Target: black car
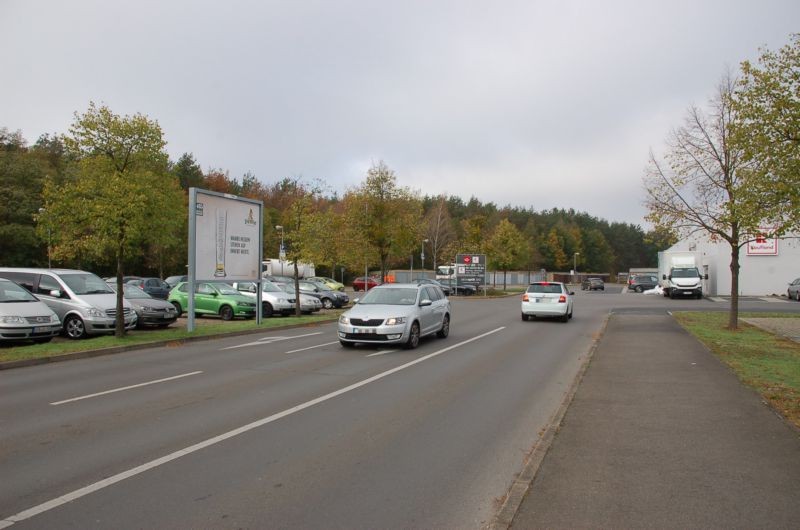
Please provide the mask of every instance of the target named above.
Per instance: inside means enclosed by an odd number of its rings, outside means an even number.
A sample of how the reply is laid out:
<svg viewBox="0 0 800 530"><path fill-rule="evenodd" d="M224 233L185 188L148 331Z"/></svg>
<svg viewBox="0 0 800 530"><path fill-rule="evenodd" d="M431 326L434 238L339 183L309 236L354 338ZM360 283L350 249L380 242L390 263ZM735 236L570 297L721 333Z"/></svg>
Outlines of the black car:
<svg viewBox="0 0 800 530"><path fill-rule="evenodd" d="M653 274L639 274L630 279L628 286L628 291L634 291L638 293L655 288L659 284L658 277Z"/></svg>
<svg viewBox="0 0 800 530"><path fill-rule="evenodd" d="M441 288L445 295L449 296L451 292L450 287L439 282L440 281L424 278L416 278L410 282L418 285L422 284L426 284L435 285Z"/></svg>
<svg viewBox="0 0 800 530"><path fill-rule="evenodd" d="M320 282L301 280L299 283L299 288L301 293L317 297L322 303L324 309L341 308L349 303L349 296L343 292L331 290L327 285Z"/></svg>
<svg viewBox="0 0 800 530"><path fill-rule="evenodd" d="M452 293L456 295L461 295L468 296L476 294L477 290L476 286L471 284L459 283L456 279L452 278L437 280L443 288L445 287L449 288Z"/></svg>
<svg viewBox="0 0 800 530"><path fill-rule="evenodd" d="M595 278L591 277L584 279L581 285L582 290L604 290L604 281L600 278Z"/></svg>
<svg viewBox="0 0 800 530"><path fill-rule="evenodd" d="M124 283L135 285L154 298L166 300L172 287L167 282L156 277L143 277L132 280L128 280Z"/></svg>

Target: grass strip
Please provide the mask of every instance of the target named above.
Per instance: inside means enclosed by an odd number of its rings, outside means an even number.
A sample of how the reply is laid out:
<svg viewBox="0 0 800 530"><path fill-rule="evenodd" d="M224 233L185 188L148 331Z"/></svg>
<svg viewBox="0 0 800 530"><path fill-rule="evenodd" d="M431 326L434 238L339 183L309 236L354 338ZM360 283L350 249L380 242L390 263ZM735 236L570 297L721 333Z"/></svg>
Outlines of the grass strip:
<svg viewBox="0 0 800 530"><path fill-rule="evenodd" d="M743 383L755 389L769 403L789 421L800 429L800 344L756 327L740 320L738 331L727 330L728 316L727 312L677 312L673 314L679 323L701 342L723 362L732 369ZM796 315L755 313L742 313L739 318L800 318Z"/></svg>
<svg viewBox="0 0 800 530"><path fill-rule="evenodd" d="M179 341L195 337L212 336L220 336L270 330L283 327L318 323L337 319L340 311L323 314L294 317L275 317L263 319L260 325L254 320L221 321L212 323L205 322L196 326L194 332L188 332L183 326L160 329L129 330L123 338L117 338L113 335L96 336L81 340L59 340L43 344L31 344L23 343L0 346L0 362L17 361L50 357L71 353L115 347L144 345L166 341Z"/></svg>

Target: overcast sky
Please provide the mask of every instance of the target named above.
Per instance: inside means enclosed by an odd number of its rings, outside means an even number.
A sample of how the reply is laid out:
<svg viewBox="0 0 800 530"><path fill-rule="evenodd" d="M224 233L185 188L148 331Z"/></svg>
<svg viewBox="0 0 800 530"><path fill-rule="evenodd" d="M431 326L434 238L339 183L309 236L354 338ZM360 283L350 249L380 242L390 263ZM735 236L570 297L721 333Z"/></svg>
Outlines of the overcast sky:
<svg viewBox="0 0 800 530"><path fill-rule="evenodd" d="M4 49L0 82L0 127L21 131L31 144L43 133L66 133L76 112L86 112L90 100L107 105L118 115L144 114L161 124L172 160L190 151L204 170L219 167L238 179L249 170L267 184L286 177L320 178L340 194L362 182L371 163L382 160L397 173L399 184L430 195L442 193L534 209L573 208L604 219L644 225L642 177L650 149L660 153L670 129L680 125L690 103L705 104L727 67L737 70L741 60L758 58L760 46L775 50L789 42L789 33L800 31L800 2L796 0L547 1L325 0L246 1L144 0L0 0L0 39Z"/></svg>

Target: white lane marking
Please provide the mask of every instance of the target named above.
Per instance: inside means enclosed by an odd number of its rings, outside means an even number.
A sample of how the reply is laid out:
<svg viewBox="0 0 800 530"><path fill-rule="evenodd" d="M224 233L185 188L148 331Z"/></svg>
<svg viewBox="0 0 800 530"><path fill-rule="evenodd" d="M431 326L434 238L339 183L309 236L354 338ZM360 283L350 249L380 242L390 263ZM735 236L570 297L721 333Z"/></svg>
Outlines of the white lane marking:
<svg viewBox="0 0 800 530"><path fill-rule="evenodd" d="M785 300L773 297L759 297L759 300L767 302L776 303L788 303L788 300Z"/></svg>
<svg viewBox="0 0 800 530"><path fill-rule="evenodd" d="M177 451L71 492L8 517L0 521L0 529L7 528L14 524L28 519L142 473L221 442L283 418L379 380L410 367L462 346L503 330L503 326L447 347L348 386L259 420Z"/></svg>
<svg viewBox="0 0 800 530"><path fill-rule="evenodd" d="M367 357L371 357L375 356L382 355L395 352L400 350L383 350L367 355L365 356Z"/></svg>
<svg viewBox="0 0 800 530"><path fill-rule="evenodd" d="M339 341L332 341L334 342L330 342L304 348L287 351L286 354L289 354L308 350L329 345L338 344Z"/></svg>
<svg viewBox="0 0 800 530"><path fill-rule="evenodd" d="M315 332L306 334L291 336L275 336L265 337L253 342L242 344L224 348L221 351L257 345L263 345L292 339L318 335L322 334L322 332Z"/></svg>
<svg viewBox="0 0 800 530"><path fill-rule="evenodd" d="M725 299L717 297L709 297L709 301L710 300L714 302L721 303L726 301Z"/></svg>
<svg viewBox="0 0 800 530"><path fill-rule="evenodd" d="M55 406L96 397L109 394L123 391L142 387L174 380L199 374L203 373L203 371L197 371L188 373L161 379L113 389L105 391L77 397L51 403L49 404Z"/></svg>

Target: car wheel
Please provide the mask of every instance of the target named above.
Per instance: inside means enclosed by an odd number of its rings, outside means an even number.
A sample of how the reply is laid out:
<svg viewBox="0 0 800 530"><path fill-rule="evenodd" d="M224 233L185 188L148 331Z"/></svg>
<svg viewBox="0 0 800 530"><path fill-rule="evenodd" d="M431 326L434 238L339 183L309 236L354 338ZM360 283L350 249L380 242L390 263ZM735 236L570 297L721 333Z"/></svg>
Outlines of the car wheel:
<svg viewBox="0 0 800 530"><path fill-rule="evenodd" d="M81 318L74 315L69 315L64 322L64 327L67 337L75 340L83 338L87 335L86 332L85 325Z"/></svg>
<svg viewBox="0 0 800 530"><path fill-rule="evenodd" d="M561 316L560 320L562 321L560 322L568 322L570 317L569 314L565 313L565 314Z"/></svg>
<svg viewBox="0 0 800 530"><path fill-rule="evenodd" d="M220 308L220 309L219 313L222 319L226 321L230 321L234 318L234 314L233 310L231 306L225 305Z"/></svg>
<svg viewBox="0 0 800 530"><path fill-rule="evenodd" d="M527 314L523 313L522 312L521 317L522 321L527 321L529 320L529 316Z"/></svg>
<svg viewBox="0 0 800 530"><path fill-rule="evenodd" d="M449 315L445 315L443 320L441 329L437 333L438 338L446 338L449 334L450 323L450 319Z"/></svg>
<svg viewBox="0 0 800 530"><path fill-rule="evenodd" d="M330 309L334 307L333 301L329 298L323 298L322 300L322 304L325 309Z"/></svg>
<svg viewBox="0 0 800 530"><path fill-rule="evenodd" d="M264 302L262 305L262 316L266 318L266 317L270 317L273 316L274 311L272 305L268 302Z"/></svg>
<svg viewBox="0 0 800 530"><path fill-rule="evenodd" d="M355 345L355 343L340 340L341 347L342 346L346 348L353 348Z"/></svg>
<svg viewBox="0 0 800 530"><path fill-rule="evenodd" d="M642 293L643 291L643 287L641 286L636 286L634 290L638 293Z"/></svg>
<svg viewBox="0 0 800 530"><path fill-rule="evenodd" d="M420 328L418 322L414 321L411 326L409 337L405 346L408 349L413 349L417 347L419 343L420 337Z"/></svg>
<svg viewBox="0 0 800 530"><path fill-rule="evenodd" d="M172 304L175 308L177 312L177 316L180 317L182 314L182 309L180 303L173 301Z"/></svg>
<svg viewBox="0 0 800 530"><path fill-rule="evenodd" d="M795 296L796 301L800 302L800 290L798 290L796 294L796 298Z"/></svg>

